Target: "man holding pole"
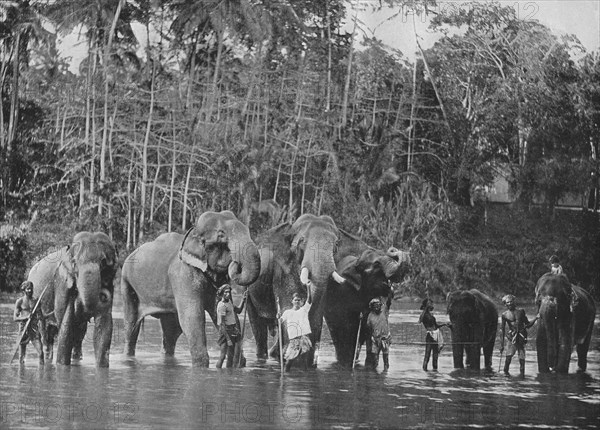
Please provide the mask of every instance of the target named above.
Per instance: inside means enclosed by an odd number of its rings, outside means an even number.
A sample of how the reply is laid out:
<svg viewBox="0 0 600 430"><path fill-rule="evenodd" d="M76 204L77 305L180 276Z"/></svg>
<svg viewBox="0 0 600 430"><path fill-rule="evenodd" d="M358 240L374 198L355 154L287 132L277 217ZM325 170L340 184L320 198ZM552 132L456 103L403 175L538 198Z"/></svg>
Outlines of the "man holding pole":
<svg viewBox="0 0 600 430"><path fill-rule="evenodd" d="M26 281L22 283L20 288L24 295L16 300L13 316L13 320L20 323L19 332L19 339L20 351L19 358L20 364L24 364L27 343L32 342L38 354L40 366L44 364L44 356L41 341L40 324L41 308L36 306L38 299L33 298L33 293L34 287L32 281Z"/></svg>

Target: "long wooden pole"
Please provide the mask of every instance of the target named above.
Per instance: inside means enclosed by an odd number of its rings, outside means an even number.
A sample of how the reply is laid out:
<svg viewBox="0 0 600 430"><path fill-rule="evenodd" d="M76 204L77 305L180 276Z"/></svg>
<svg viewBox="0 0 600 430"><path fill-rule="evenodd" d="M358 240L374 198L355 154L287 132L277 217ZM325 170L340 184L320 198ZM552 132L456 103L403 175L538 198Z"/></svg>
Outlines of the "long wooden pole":
<svg viewBox="0 0 600 430"><path fill-rule="evenodd" d="M238 368L240 367L243 350L243 346L245 330L246 323L247 309L248 304L247 301L247 295L246 297L246 301L244 304L244 314L242 328L241 332L240 347L240 353L239 353L237 366ZM246 288L246 294L247 292L247 286Z"/></svg>
<svg viewBox="0 0 600 430"><path fill-rule="evenodd" d="M361 311L360 316L359 325L357 335L355 347L354 352L352 359L352 370L354 370L356 361L356 355L358 351L360 334L362 323L363 315Z"/></svg>
<svg viewBox="0 0 600 430"><path fill-rule="evenodd" d="M278 318L278 331L280 359L280 366L282 377L284 373L283 354L282 330L282 326L280 316ZM279 316L280 315L281 315L280 303L279 302L279 297L276 297L277 311Z"/></svg>

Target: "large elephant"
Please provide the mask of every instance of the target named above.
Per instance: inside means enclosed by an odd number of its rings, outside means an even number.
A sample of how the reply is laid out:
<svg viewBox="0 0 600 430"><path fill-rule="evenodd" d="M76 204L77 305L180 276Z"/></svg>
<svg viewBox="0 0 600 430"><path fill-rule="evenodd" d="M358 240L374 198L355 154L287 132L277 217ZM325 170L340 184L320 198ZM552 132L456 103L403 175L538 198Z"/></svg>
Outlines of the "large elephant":
<svg viewBox="0 0 600 430"><path fill-rule="evenodd" d="M587 355L592 334L596 310L594 302L590 294L582 288L570 284L566 276L547 273L540 278L536 285L536 304L538 305L540 318L536 341L538 364L539 373L547 373L551 369L560 373L568 373L571 354L573 346L576 345L578 360L578 371L585 371L587 367Z"/></svg>
<svg viewBox="0 0 600 430"><path fill-rule="evenodd" d="M308 281L310 280L312 303L309 316L313 349L309 353L308 360L314 367L317 360L325 307L326 291L332 277L343 280L336 272L334 254L339 237L339 232L333 220L327 216L317 216L310 214L303 214L292 224L282 224L267 231L257 238L261 259L261 273L259 279L249 287L248 306L248 313L256 343L257 359L267 359L267 330L276 324L277 304L278 299L282 311L290 307L293 293L297 292L306 297Z"/></svg>
<svg viewBox="0 0 600 430"><path fill-rule="evenodd" d="M464 368L463 361L463 353L466 353L466 367L479 371L481 350L483 349L485 368L490 371L492 370L492 355L497 331L498 319L498 314L496 306L490 298L476 289L451 292L447 296L447 310L451 323L454 368Z"/></svg>
<svg viewBox="0 0 600 430"><path fill-rule="evenodd" d="M361 326L359 341L361 346L366 339L366 320L369 310L369 302L376 297L386 297L388 310L394 294L389 282L400 282L408 270L410 262L409 254L392 247L385 252L371 247L356 237L340 229L340 239L336 260L338 272L346 282L339 283L332 279L328 287L325 314L325 320L329 329L336 353L337 362L344 366L351 366L353 361L359 327ZM359 324L361 312L364 320Z"/></svg>
<svg viewBox="0 0 600 430"><path fill-rule="evenodd" d="M72 358L78 359L82 357L81 346L87 330L88 320L93 317L95 324L93 339L96 365L100 367L109 367L109 353L113 329L112 308L114 287L113 282L116 271L116 252L114 244L106 234L99 232L89 232L85 231L75 234L72 244L48 255L34 265L30 271L28 278L34 285L34 296L39 298L44 288L46 290L41 298L41 311L47 316L42 340L47 360L52 361L54 338L58 334L57 357L56 363L70 365Z"/></svg>
<svg viewBox="0 0 600 430"><path fill-rule="evenodd" d="M203 213L192 228L184 235L173 233L163 234L153 241L142 245L125 260L122 271L121 288L124 302L125 354L134 356L139 330L139 323L145 316L152 315L160 319L163 336L163 350L168 355L173 355L177 340L182 332L187 336L193 365L209 367L205 328L205 310L216 324L216 292L220 285L232 281L240 285L248 285L256 280L260 272L260 258L257 247L250 237L248 228L238 220L231 211Z"/></svg>

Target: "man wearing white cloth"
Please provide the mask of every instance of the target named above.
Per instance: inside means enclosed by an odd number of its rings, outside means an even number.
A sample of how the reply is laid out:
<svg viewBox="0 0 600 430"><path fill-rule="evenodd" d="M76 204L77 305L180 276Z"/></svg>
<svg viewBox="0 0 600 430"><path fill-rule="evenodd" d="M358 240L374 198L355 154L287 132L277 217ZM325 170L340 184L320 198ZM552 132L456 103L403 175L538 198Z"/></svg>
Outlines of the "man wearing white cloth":
<svg viewBox="0 0 600 430"><path fill-rule="evenodd" d="M306 371L307 367L307 354L312 347L312 343L309 337L311 331L309 319L308 315L312 304L310 282L307 284L308 296L306 303L300 294L294 292L292 300L292 309L285 310L281 316L281 322L285 324L289 340L287 347L284 354L285 366L285 370L289 371L292 365L296 361L300 361Z"/></svg>

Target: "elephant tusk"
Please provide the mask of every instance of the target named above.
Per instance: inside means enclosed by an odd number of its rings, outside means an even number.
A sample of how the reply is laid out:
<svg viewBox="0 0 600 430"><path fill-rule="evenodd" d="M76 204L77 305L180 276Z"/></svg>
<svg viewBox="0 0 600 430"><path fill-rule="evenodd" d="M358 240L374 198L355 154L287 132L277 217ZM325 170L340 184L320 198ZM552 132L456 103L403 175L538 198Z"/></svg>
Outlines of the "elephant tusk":
<svg viewBox="0 0 600 430"><path fill-rule="evenodd" d="M234 261L233 261L229 264L228 269L228 275L230 279L234 280L238 278L239 276L239 268L240 266L238 262Z"/></svg>
<svg viewBox="0 0 600 430"><path fill-rule="evenodd" d="M332 276L335 281L340 284L344 283L345 282L345 278L344 278L336 272L338 271L333 271Z"/></svg>
<svg viewBox="0 0 600 430"><path fill-rule="evenodd" d="M301 271L300 278L302 284L307 285L308 285L309 279L309 271L307 267L303 267Z"/></svg>
<svg viewBox="0 0 600 430"><path fill-rule="evenodd" d="M197 268L201 270L202 272L206 272L207 268L208 267L206 262L199 259L198 257L194 256L186 251L182 249L181 249L179 254L181 261L182 261L187 264Z"/></svg>

